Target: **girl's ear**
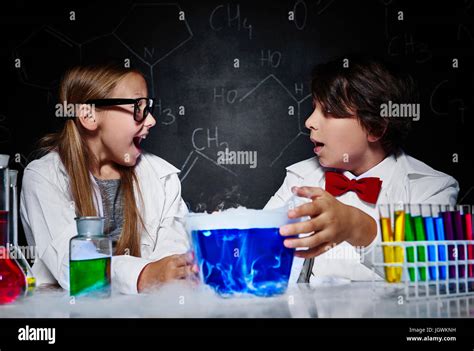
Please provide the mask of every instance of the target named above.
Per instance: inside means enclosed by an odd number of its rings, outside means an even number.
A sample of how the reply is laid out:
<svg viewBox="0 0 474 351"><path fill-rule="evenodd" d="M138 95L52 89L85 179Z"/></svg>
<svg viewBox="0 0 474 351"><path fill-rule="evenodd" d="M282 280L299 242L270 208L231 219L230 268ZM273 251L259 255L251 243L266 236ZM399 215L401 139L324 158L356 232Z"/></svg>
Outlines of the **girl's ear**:
<svg viewBox="0 0 474 351"><path fill-rule="evenodd" d="M92 131L96 130L98 126L98 124L96 120L95 109L92 105L88 104L80 104L77 113L77 117L79 120L82 126L86 129Z"/></svg>

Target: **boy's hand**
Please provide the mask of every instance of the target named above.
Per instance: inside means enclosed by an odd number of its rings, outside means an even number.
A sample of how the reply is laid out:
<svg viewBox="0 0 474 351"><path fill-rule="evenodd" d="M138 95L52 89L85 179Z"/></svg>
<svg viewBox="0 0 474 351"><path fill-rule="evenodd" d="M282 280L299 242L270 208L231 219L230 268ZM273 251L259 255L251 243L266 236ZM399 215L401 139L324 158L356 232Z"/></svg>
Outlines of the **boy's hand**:
<svg viewBox="0 0 474 351"><path fill-rule="evenodd" d="M138 292L142 292L143 290L169 281L183 279L194 279L196 274L198 271L197 266L193 264L194 256L191 252L184 254L179 254L166 257L145 266L140 274L137 284Z"/></svg>
<svg viewBox="0 0 474 351"><path fill-rule="evenodd" d="M313 201L300 206L288 212L288 218L296 218L310 215L311 219L307 221L286 225L280 228L280 234L284 236L293 236L298 234L311 233L311 235L303 238L286 239L284 243L286 247L295 248L305 247L309 250L295 251L295 255L299 257L308 258L317 256L331 249L333 246L345 241L349 242L352 246L365 246L371 243L375 237L377 232L376 223L374 219L364 212L352 206L346 205L339 201L329 193L318 187L295 187L291 190L298 196L309 198Z"/></svg>

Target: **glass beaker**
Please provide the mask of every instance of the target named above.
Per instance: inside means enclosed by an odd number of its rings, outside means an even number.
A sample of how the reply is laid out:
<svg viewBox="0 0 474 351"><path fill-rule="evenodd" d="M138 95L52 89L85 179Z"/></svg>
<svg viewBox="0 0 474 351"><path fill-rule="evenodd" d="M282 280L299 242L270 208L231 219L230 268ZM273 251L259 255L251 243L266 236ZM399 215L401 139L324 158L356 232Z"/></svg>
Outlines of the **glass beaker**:
<svg viewBox="0 0 474 351"><path fill-rule="evenodd" d="M186 215L186 224L187 230L191 237L196 259L199 269L201 281L210 286L219 294L227 297L241 293L267 297L284 293L287 288L293 262L294 250L284 246L284 237L279 234L279 227L297 221L288 219L286 206L278 209L266 210L238 209L230 209L219 213L211 214L194 213Z"/></svg>

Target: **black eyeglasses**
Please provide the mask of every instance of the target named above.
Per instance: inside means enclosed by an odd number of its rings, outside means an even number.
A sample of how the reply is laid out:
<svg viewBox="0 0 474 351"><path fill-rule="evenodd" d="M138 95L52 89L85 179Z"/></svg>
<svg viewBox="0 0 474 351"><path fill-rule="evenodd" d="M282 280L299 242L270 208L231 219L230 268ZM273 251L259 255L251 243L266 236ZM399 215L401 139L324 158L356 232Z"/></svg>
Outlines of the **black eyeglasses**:
<svg viewBox="0 0 474 351"><path fill-rule="evenodd" d="M136 122L142 122L147 117L149 113L153 113L154 103L154 98L146 98L142 97L142 98L133 99L123 98L96 99L92 99L85 102L88 104L92 104L97 107L113 106L120 105L134 105L134 113L133 117Z"/></svg>

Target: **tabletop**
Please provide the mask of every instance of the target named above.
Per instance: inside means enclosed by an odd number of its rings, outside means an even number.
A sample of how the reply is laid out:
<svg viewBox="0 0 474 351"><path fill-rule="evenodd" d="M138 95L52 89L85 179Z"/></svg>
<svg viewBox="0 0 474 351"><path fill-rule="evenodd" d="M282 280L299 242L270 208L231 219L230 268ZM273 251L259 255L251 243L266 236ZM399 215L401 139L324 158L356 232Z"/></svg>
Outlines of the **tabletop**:
<svg viewBox="0 0 474 351"><path fill-rule="evenodd" d="M268 297L243 296L223 297L216 294L207 286L193 286L183 283L174 283L166 285L145 294L125 295L114 292L109 298L79 297L71 297L68 292L56 287L40 287L30 296L24 297L9 305L0 306L0 318L151 318L160 317L195 318L254 318L258 317L269 318L441 318L474 317L474 294L461 297L421 299L417 301L407 300L402 287L386 283L360 282L340 283L332 282L315 286L301 284L288 288L283 295Z"/></svg>

